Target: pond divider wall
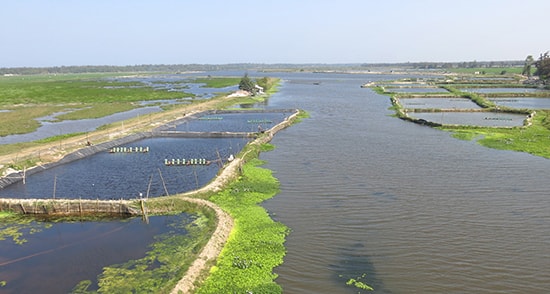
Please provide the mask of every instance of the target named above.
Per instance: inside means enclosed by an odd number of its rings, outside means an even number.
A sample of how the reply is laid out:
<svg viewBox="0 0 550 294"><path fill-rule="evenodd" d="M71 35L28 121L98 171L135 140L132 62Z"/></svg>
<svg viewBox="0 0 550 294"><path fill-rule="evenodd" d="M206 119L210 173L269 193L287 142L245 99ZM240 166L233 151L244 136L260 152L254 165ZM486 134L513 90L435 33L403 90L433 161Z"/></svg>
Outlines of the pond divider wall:
<svg viewBox="0 0 550 294"><path fill-rule="evenodd" d="M25 214L96 214L140 215L143 213L138 209L133 208L129 205L137 200L101 200L79 199L16 199L0 198L0 211L10 211ZM167 131L166 125L156 129L151 132L143 132L130 135L110 141L82 148L65 156L59 161L37 166L27 170L25 172L13 173L6 177L0 178L0 189L17 182L22 181L24 176L31 175L50 168L75 161L100 152L108 152L111 148L137 141L142 139L156 137L220 138L227 137L243 137L256 138L259 133L237 132L195 132ZM271 140L274 134L290 125L291 121L300 112L296 109L283 110L257 111L260 112L286 112L293 113L282 122L265 131L265 135L261 141L256 143L265 143ZM250 113L251 111L207 111L208 114L215 113L233 113L237 112Z"/></svg>
<svg viewBox="0 0 550 294"><path fill-rule="evenodd" d="M73 199L0 199L0 210L24 214L40 214L55 215L98 214L125 215L129 216L134 215L142 215L141 211L130 206L133 201L127 200L95 200Z"/></svg>

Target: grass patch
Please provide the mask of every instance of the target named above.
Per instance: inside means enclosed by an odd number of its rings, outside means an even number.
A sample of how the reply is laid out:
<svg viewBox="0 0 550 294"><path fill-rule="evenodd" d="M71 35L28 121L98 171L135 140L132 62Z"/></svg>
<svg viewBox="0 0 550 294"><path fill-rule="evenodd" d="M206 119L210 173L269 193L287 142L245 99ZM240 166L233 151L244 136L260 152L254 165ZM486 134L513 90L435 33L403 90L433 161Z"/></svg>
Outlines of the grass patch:
<svg viewBox="0 0 550 294"><path fill-rule="evenodd" d="M35 221L32 217L25 216L8 212L0 212L0 219L2 220L0 223L0 242L9 239L14 243L18 245L22 245L27 242L26 235L34 234L48 228L52 227L52 223L44 223Z"/></svg>
<svg viewBox="0 0 550 294"><path fill-rule="evenodd" d="M198 78L193 80L193 83L202 83L206 84L202 87L213 88L221 88L233 86L238 85L241 79L242 78L232 77L209 77L205 78Z"/></svg>
<svg viewBox="0 0 550 294"><path fill-rule="evenodd" d="M129 102L114 102L110 103L88 104L78 110L63 114L56 117L57 121L67 120L71 120L90 119L99 118L114 114L116 113L128 111L136 108L136 105Z"/></svg>
<svg viewBox="0 0 550 294"><path fill-rule="evenodd" d="M25 106L19 105L17 106L4 107L9 111L0 112L0 136L5 136L15 134L22 134L35 131L41 124L35 119L49 115L53 113L67 110L67 106L57 105L27 105Z"/></svg>
<svg viewBox="0 0 550 294"><path fill-rule="evenodd" d="M281 264L286 251L283 244L289 229L284 225L272 220L266 210L258 204L274 196L279 190L279 184L270 171L259 167L263 162L257 159L252 159L243 166L242 176L223 191L214 195L209 199L231 214L234 219L235 225L227 243L221 253L216 265L211 268L210 274L202 286L198 289L197 293L282 293L282 288L274 282L277 275L272 272L273 268Z"/></svg>
<svg viewBox="0 0 550 294"><path fill-rule="evenodd" d="M131 102L148 100L171 99L181 98L186 93L180 93L170 92L166 90L155 90L154 88L135 82L125 82L100 78L91 78L87 76L78 77L77 75L61 76L40 75L38 76L20 76L0 79L0 100L1 105L34 104L48 104L92 103L123 102Z"/></svg>
<svg viewBox="0 0 550 294"><path fill-rule="evenodd" d="M521 74L523 70L523 67L493 67L495 68L490 67L488 68L484 67L482 68L478 67L476 68L454 68L446 69L447 71L457 73L470 74L481 73L484 75L496 75L517 74Z"/></svg>

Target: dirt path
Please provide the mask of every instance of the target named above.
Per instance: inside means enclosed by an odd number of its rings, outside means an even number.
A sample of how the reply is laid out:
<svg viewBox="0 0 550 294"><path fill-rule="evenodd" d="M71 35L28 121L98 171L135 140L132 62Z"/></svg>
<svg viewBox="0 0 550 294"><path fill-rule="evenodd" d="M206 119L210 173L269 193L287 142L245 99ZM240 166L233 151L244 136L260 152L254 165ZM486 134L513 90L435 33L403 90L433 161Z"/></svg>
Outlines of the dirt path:
<svg viewBox="0 0 550 294"><path fill-rule="evenodd" d="M177 284L171 293L173 294L184 293L192 293L195 289L195 284L203 273L206 274L210 264L216 260L224 246L230 234L233 227L233 220L229 214L224 211L217 205L207 200L182 196L181 199L191 202L207 206L214 210L218 221L217 226L209 241L204 247L195 260L188 269L183 278ZM183 194L184 195L191 195L199 192L212 191L218 191L238 175L238 169L241 164L241 160L237 158L226 166L222 172L213 182L199 190Z"/></svg>

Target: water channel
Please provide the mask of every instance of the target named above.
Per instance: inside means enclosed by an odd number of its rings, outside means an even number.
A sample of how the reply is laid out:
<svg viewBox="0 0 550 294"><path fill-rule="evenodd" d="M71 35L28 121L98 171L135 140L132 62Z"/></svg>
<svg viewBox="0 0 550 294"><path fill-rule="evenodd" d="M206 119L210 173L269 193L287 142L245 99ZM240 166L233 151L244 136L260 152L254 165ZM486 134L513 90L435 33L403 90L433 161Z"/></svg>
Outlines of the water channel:
<svg viewBox="0 0 550 294"><path fill-rule="evenodd" d="M546 176L550 166L549 160L522 153L489 149L472 142L454 139L447 133L393 118L389 98L360 87L366 81L385 81L403 77L395 75L366 75L287 73L269 73L270 77L278 74L284 81L278 92L266 103L266 107L279 109L300 108L310 111L311 117L277 134L272 142L277 148L261 155L280 182L282 191L264 204L274 218L290 227L291 232L285 245L288 251L283 264L274 270L285 293L358 293L358 289L345 284L350 278L358 279L374 287L374 293L544 293L550 286L550 203L547 196L550 185ZM53 181L49 177L47 192ZM266 74L249 73L260 77ZM238 76L243 73L227 73Z"/></svg>

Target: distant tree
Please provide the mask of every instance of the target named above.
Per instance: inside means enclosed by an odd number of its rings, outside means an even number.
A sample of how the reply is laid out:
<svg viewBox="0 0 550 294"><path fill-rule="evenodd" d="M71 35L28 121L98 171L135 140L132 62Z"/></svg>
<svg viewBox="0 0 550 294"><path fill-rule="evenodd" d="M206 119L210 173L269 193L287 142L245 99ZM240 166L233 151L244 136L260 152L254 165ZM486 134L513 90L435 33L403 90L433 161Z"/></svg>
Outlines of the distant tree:
<svg viewBox="0 0 550 294"><path fill-rule="evenodd" d="M526 75L527 77L531 77L531 67L535 62L535 61L532 55L528 55L526 59L525 60L524 66L523 68L522 75Z"/></svg>
<svg viewBox="0 0 550 294"><path fill-rule="evenodd" d="M534 74L540 77L541 80L546 81L545 83L547 83L550 78L550 56L548 51L545 53L540 55L539 59L535 62L536 70Z"/></svg>
<svg viewBox="0 0 550 294"><path fill-rule="evenodd" d="M267 77L262 77L264 78L261 78L256 81L257 85L263 88L263 91L267 91L270 90L273 85L273 80Z"/></svg>
<svg viewBox="0 0 550 294"><path fill-rule="evenodd" d="M239 89L242 90L250 92L253 96L254 94L255 96L256 92L255 82L251 80L248 76L248 73L245 73L239 84Z"/></svg>

